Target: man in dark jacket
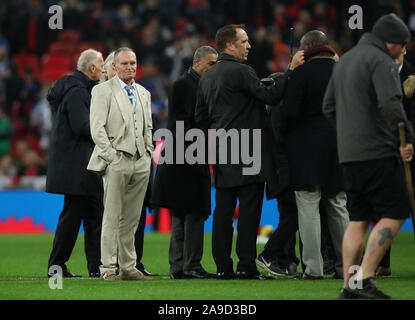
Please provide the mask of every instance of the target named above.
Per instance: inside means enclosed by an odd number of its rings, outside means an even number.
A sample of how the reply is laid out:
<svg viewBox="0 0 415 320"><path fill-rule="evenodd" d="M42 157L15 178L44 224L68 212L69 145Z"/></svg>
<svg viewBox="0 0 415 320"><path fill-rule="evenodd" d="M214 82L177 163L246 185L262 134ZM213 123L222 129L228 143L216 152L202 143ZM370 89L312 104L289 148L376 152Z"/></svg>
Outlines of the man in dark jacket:
<svg viewBox="0 0 415 320"><path fill-rule="evenodd" d="M245 64L250 47L244 25L228 25L219 29L216 34L216 44L220 53L216 65L206 72L200 81L195 115L197 124L204 129L211 129L213 143L216 135L219 139L219 147L210 151L216 154L213 167L216 192L216 206L213 219L212 242L212 249L219 279L231 279L237 277L241 279L262 279L255 265L256 251L256 238L261 214L265 182L267 182L268 197L273 195L272 187L276 179L275 156L272 148L275 144L265 104L276 105L280 100L285 87L287 76L278 77L271 86L264 86L253 69ZM237 267L237 273L235 276L231 255L233 231L232 220L238 198L239 202L238 235L236 249L239 260ZM252 154L251 159L247 159Z"/></svg>
<svg viewBox="0 0 415 320"><path fill-rule="evenodd" d="M211 213L210 199L211 183L207 164L190 164L186 161L182 164L178 163L179 158L177 145L184 142L173 139L174 146L173 151L175 155L173 164L163 163L157 167L151 203L154 206L167 208L171 209L172 219L172 229L169 254L170 274L171 279L186 278L207 278L211 276L202 267L200 263L203 252L204 221ZM194 117L196 102L196 94L200 77L215 64L218 55L215 49L208 46L202 46L194 52L193 66L174 82L170 95L169 102L168 129L172 132L173 137L180 136L184 138L189 129L195 128ZM191 142L185 142L184 147L188 146ZM176 132L180 130L184 132Z"/></svg>
<svg viewBox="0 0 415 320"><path fill-rule="evenodd" d="M340 298L367 298L384 299L391 298L376 287L375 274L377 266L409 213L408 193L406 189L402 165L402 161L410 162L413 154L413 136L412 127L405 115L401 100L402 94L397 65L393 60L399 57L410 38L410 33L405 23L394 14L388 14L378 19L370 33L365 33L357 45L341 57L335 67L324 98L323 110L326 116L336 125L339 160L343 166L348 197L348 206L350 214L350 222L346 230L343 240L344 285L340 292ZM399 139L398 122L406 122L407 145L399 148ZM370 233L365 253L361 262L365 237L369 222L379 220ZM362 265L355 278L351 278L358 265Z"/></svg>
<svg viewBox="0 0 415 320"><path fill-rule="evenodd" d="M90 132L89 112L92 87L100 80L103 70L103 60L101 52L89 49L81 53L78 61L77 70L71 75L62 77L55 82L49 92L47 98L51 105L53 117L53 126L51 135L46 187L46 192L64 194L64 206L59 218L52 249L47 267L57 266L62 267L63 277L74 277L66 266L76 241L81 222L83 222L85 237L85 250L89 275L93 277L99 276L101 227L103 210L103 191L102 178L96 174L86 170L94 145Z"/></svg>
<svg viewBox="0 0 415 320"><path fill-rule="evenodd" d="M288 160L290 167L290 186L295 192L296 203L298 208L298 223L303 246L302 253L302 260L306 266L302 278L307 279L323 279L323 262L321 251L320 202L324 205L327 215L327 221L337 257L337 275L342 277L341 248L343 235L349 220L346 204L346 195L343 189L343 181L337 157L336 135L334 129L324 116L322 110L323 99L335 62L333 58L335 53L328 43L326 35L322 31L315 30L307 32L302 38L300 48L304 50L305 63L294 70L289 81L282 109L282 131L285 137Z"/></svg>

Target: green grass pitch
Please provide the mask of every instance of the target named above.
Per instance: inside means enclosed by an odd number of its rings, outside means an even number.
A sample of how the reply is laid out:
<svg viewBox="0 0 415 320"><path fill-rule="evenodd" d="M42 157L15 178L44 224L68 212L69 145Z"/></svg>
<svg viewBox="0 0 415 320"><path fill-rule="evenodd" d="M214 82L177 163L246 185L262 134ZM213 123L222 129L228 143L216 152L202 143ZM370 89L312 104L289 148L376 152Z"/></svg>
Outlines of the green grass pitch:
<svg viewBox="0 0 415 320"><path fill-rule="evenodd" d="M77 279L63 279L62 289L49 289L49 281L47 277L47 263L53 240L53 234L29 235L0 235L0 300L157 300L282 300L320 300L337 299L343 280L334 280L328 275L323 281L303 281L290 278L280 278L268 281L248 280L170 280L168 276L169 272L168 253L170 234L147 233L145 237L145 241L143 262L149 271L162 275L155 281L121 281L107 282L94 278L88 278L83 245L83 235L79 236L70 260L67 265L72 272L84 276ZM415 298L415 246L414 237L411 232L400 232L393 245L391 258L392 276L387 278L379 278L377 282L379 287L395 299L411 300ZM204 253L202 264L210 272L216 271L211 252L211 235L206 233ZM263 245L258 245L258 252L262 251ZM235 266L237 261L233 249L233 255Z"/></svg>

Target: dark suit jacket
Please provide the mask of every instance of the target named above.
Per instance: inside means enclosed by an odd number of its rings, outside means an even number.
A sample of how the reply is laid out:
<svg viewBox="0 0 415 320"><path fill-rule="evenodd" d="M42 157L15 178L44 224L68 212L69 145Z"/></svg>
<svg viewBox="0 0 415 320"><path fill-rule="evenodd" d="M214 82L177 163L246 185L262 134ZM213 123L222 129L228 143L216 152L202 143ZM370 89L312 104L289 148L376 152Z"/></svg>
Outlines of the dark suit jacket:
<svg viewBox="0 0 415 320"><path fill-rule="evenodd" d="M89 116L91 94L91 90L95 83L79 71L75 71L73 75L63 77L57 80L52 86L47 96L52 108L53 125L51 134L46 186L46 191L52 193L79 195L102 194L103 190L102 178L96 174L87 170L87 166L94 147L94 143L91 138Z"/></svg>
<svg viewBox="0 0 415 320"><path fill-rule="evenodd" d="M175 164L161 164L157 166L152 194L150 202L152 206L168 208L173 210L173 214L180 215L184 213L189 214L197 214L207 218L211 212L210 199L211 185L209 171L207 164L197 164L191 165L186 163L182 164L176 164L176 149L174 146L174 160ZM184 135L190 128L195 128L194 117L196 102L196 94L200 77L191 67L190 69L177 79L173 86L169 97L168 120L168 128L173 134L173 142L176 143L175 135L176 133L176 122L181 120L184 124ZM185 150L193 142L184 142Z"/></svg>
<svg viewBox="0 0 415 320"><path fill-rule="evenodd" d="M290 185L295 190L305 190L317 185L326 188L332 196L340 190L343 185L341 170L338 162L336 136L335 129L324 116L322 110L322 105L325 92L333 70L334 60L325 58L315 58L296 68L290 77L282 108L282 131L285 138L288 160L290 167Z"/></svg>
<svg viewBox="0 0 415 320"><path fill-rule="evenodd" d="M267 182L267 198L274 197L275 193L272 186L276 184L277 176L277 169L275 165L275 141L273 136L269 117L264 104L275 105L280 101L286 85L287 76L283 75L277 79L275 84L267 87L262 85L254 69L240 62L230 55L222 53L219 56L216 64L204 74L199 84L198 97L195 116L197 124L204 129L224 129L227 133L232 129L237 131L241 138L243 129L249 129L250 133L249 156L253 155L253 147L261 149L261 159L256 159L260 166L259 174L243 175L242 169L252 167L253 163L243 164L241 154L248 151L248 146L241 146L239 152L239 161L231 165L231 144L227 143L227 161L224 165L219 163L219 151L216 152L216 163L213 167L216 188L228 188L242 186L250 184ZM259 128L261 141L253 144L252 131Z"/></svg>

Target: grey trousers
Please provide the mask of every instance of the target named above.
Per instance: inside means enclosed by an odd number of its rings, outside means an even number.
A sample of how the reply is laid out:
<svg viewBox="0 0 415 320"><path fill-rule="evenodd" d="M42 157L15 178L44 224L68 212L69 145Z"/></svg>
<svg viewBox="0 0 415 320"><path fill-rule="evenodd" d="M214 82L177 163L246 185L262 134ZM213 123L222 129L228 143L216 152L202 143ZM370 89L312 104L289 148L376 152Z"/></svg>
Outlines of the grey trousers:
<svg viewBox="0 0 415 320"><path fill-rule="evenodd" d="M303 262L306 266L305 273L314 276L323 276L323 261L321 253L321 232L319 207L322 200L327 212L327 221L329 230L337 260L336 266L336 271L339 275L343 275L342 260L342 244L343 236L349 222L349 214L346 207L346 192L339 192L334 198L322 197L321 189L317 186L313 191L295 191L295 196L298 209L298 221L300 234L303 246L302 256Z"/></svg>
<svg viewBox="0 0 415 320"><path fill-rule="evenodd" d="M184 271L198 270L202 269L201 262L203 251L204 227L204 219L200 216L196 214L178 215L172 214L172 227L169 252L170 273L174 273Z"/></svg>

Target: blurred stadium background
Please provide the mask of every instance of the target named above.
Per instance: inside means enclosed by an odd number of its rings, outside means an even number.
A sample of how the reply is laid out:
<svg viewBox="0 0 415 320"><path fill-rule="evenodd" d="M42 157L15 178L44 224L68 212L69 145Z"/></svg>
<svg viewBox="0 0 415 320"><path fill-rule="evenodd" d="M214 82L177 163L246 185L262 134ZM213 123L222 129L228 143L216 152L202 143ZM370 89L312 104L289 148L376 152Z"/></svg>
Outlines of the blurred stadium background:
<svg viewBox="0 0 415 320"><path fill-rule="evenodd" d="M64 198L44 193L51 122L51 111L45 96L51 84L58 78L75 70L76 62L81 51L92 47L101 51L105 57L111 51L121 46L132 47L137 54L139 67L136 80L152 93L152 111L156 129L165 127L167 119L167 96L171 85L180 74L190 66L194 50L200 45L207 44L214 46L214 34L220 26L230 23L245 23L252 47L247 63L255 69L261 78L271 73L285 70L289 62L290 50L290 27L294 27L293 44L294 53L302 35L312 29L320 29L328 35L331 44L340 56L357 42L363 32L368 31L379 16L391 12L397 13L407 24L413 33L415 29L415 0L326 1L316 0L141 0L98 1L74 0L61 1L32 0L0 0L0 233L54 231ZM275 201L265 201L261 225L276 226L279 219ZM349 7L356 4L363 8L363 30L352 30L348 27ZM51 16L48 10L53 4L63 7L63 30L50 30L48 22ZM148 217L148 230L169 231L168 215L164 212L156 218L152 213ZM415 66L415 41L408 45L407 60ZM407 221L402 229L409 229L411 224ZM210 231L209 219L205 230Z"/></svg>

